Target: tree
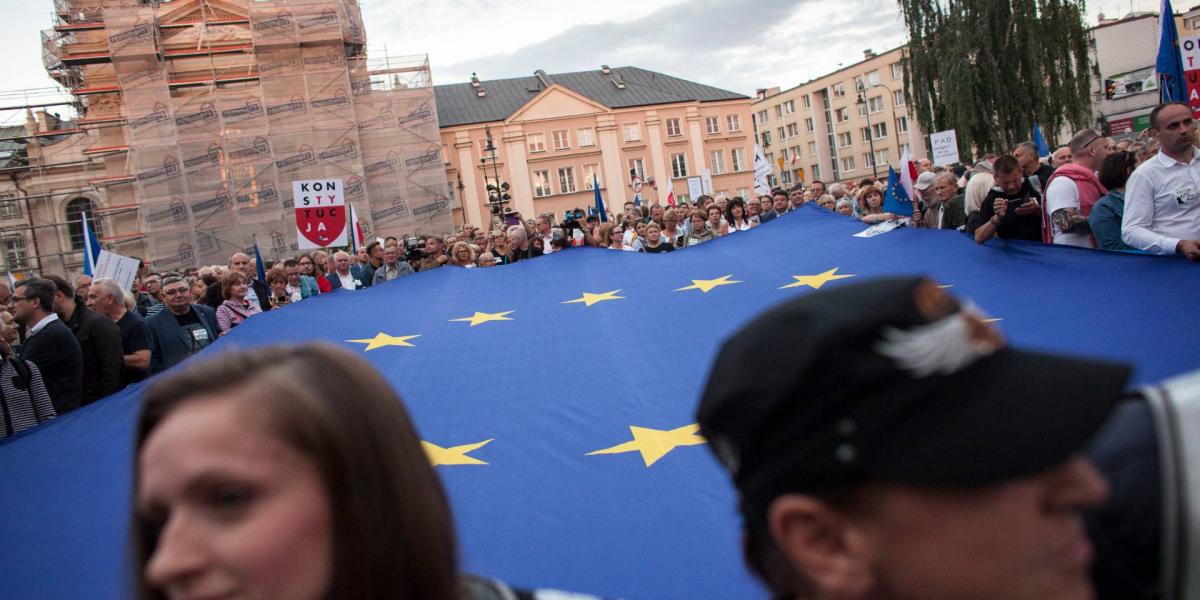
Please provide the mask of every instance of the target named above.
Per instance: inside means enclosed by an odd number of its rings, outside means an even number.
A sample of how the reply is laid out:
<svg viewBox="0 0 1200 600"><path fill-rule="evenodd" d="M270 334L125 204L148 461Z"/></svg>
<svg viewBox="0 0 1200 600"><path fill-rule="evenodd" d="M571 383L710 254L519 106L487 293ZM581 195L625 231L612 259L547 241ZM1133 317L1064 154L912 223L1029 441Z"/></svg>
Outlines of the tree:
<svg viewBox="0 0 1200 600"><path fill-rule="evenodd" d="M1084 22L1083 0L898 0L910 36L904 59L906 95L920 125L929 133L955 128L961 157L989 151L1009 152L1019 142L1030 139L1033 122L1037 121L1051 141L1067 122L1076 130L1090 126L1090 82L1089 33Z"/></svg>

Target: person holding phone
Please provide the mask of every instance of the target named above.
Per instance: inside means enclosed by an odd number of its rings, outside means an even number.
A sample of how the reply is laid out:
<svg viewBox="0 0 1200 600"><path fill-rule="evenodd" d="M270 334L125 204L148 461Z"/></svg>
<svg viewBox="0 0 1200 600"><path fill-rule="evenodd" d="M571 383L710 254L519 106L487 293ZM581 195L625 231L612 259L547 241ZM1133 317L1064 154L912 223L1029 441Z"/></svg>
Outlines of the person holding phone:
<svg viewBox="0 0 1200 600"><path fill-rule="evenodd" d="M979 211L968 220L966 231L973 234L976 242L982 244L997 236L1004 239L1019 239L1038 242L1042 241L1042 195L1036 191L1024 175L1018 160L1009 154L997 159L993 166L996 185L982 201Z"/></svg>

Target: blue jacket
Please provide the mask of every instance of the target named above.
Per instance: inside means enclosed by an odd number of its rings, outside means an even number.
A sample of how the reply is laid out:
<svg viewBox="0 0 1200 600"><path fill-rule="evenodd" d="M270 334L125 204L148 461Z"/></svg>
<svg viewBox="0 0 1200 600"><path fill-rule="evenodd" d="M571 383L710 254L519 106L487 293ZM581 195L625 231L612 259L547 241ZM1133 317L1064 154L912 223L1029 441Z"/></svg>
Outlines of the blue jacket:
<svg viewBox="0 0 1200 600"><path fill-rule="evenodd" d="M301 294L302 300L319 294L319 287L315 278L311 276L300 275L300 282Z"/></svg>
<svg viewBox="0 0 1200 600"><path fill-rule="evenodd" d="M1092 209L1088 219L1091 230L1099 247L1108 250L1126 251L1135 249L1125 244L1121 236L1124 202L1124 191L1113 190L1098 200Z"/></svg>
<svg viewBox="0 0 1200 600"><path fill-rule="evenodd" d="M167 309L145 320L151 335L151 373L156 374L169 368L189 357L193 352L193 341L185 330L180 327L174 315ZM208 333L211 344L216 341L220 333L215 312L211 307L192 303L191 307Z"/></svg>
<svg viewBox="0 0 1200 600"><path fill-rule="evenodd" d="M336 272L335 272L324 275L326 279L329 283L332 290L337 290L343 287L340 279ZM357 283L359 288L363 288L361 281L351 273L351 277L355 279L355 283Z"/></svg>

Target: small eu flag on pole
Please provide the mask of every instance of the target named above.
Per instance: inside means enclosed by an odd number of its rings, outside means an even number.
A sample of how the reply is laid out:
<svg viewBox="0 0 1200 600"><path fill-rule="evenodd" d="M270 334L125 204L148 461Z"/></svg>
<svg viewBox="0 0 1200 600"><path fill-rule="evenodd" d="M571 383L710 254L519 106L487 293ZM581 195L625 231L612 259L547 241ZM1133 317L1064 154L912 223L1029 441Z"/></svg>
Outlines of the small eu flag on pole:
<svg viewBox="0 0 1200 600"><path fill-rule="evenodd" d="M1170 0L1162 0L1160 7L1160 25L1158 51L1156 62L1156 72L1159 80L1160 102L1187 102L1187 87L1184 77L1184 70L1179 45L1179 37Z"/></svg>

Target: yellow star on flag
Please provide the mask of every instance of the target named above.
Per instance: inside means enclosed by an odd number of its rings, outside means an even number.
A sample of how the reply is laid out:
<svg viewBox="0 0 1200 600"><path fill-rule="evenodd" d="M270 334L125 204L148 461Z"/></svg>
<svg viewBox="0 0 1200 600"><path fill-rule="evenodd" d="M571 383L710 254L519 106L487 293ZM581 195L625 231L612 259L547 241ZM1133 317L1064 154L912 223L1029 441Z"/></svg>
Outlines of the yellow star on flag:
<svg viewBox="0 0 1200 600"><path fill-rule="evenodd" d="M483 323L494 321L513 321L506 316L516 311L505 311L507 312L493 313L475 312L473 316L455 319L452 319L451 322L469 322L472 328Z"/></svg>
<svg viewBox="0 0 1200 600"><path fill-rule="evenodd" d="M839 268L834 268L817 275L810 275L792 276L796 281L793 283L783 286L778 289L785 289L806 286L815 289L819 289L828 282L836 280L854 277L852 274L842 275L836 274Z"/></svg>
<svg viewBox="0 0 1200 600"><path fill-rule="evenodd" d="M985 323L994 323L1003 320L1003 318L986 318L981 320Z"/></svg>
<svg viewBox="0 0 1200 600"><path fill-rule="evenodd" d="M693 285L677 289L674 291L683 291L696 289L706 293L719 286L737 284L743 281L731 280L732 275L727 275L719 278L707 280L691 280Z"/></svg>
<svg viewBox="0 0 1200 600"><path fill-rule="evenodd" d="M588 307L603 301L624 299L626 298L615 295L622 290L616 290L600 293L590 293L584 292L580 298L575 299L563 302L564 304L569 303L583 303Z"/></svg>
<svg viewBox="0 0 1200 600"><path fill-rule="evenodd" d="M395 336L380 332L373 338L345 340L348 342L368 344L363 351L369 351L389 346L416 347L408 341L421 335Z"/></svg>
<svg viewBox="0 0 1200 600"><path fill-rule="evenodd" d="M697 445L707 443L704 438L696 434L699 429L698 424L692 424L670 430L663 430L634 426L630 426L633 440L608 448L591 452L586 455L615 454L633 452L640 452L646 466L649 467L677 447Z"/></svg>
<svg viewBox="0 0 1200 600"><path fill-rule="evenodd" d="M445 448L423 440L421 444L433 466L448 465L487 465L488 463L468 455L472 451L479 449L493 441L494 438L475 443Z"/></svg>

